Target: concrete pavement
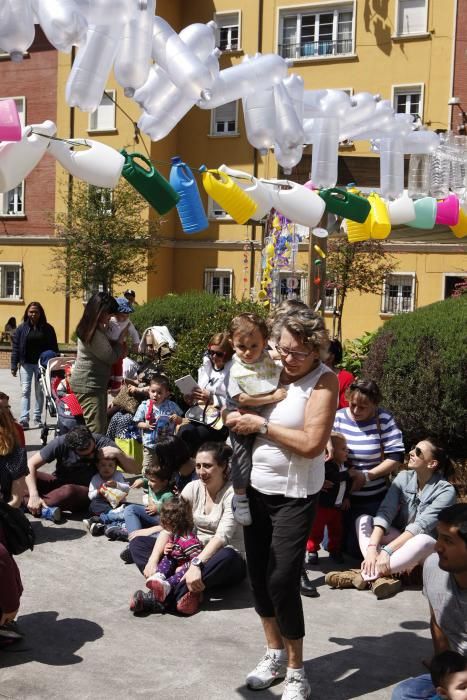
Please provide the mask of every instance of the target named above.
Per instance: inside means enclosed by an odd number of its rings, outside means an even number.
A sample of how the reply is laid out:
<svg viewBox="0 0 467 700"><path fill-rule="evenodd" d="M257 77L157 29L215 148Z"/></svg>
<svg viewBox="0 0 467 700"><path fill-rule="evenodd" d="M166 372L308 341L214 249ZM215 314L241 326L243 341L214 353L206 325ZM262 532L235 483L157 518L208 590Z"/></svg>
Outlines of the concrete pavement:
<svg viewBox="0 0 467 700"><path fill-rule="evenodd" d="M19 700L73 700L159 697L196 700L247 699L266 700L281 697L282 683L262 692L249 691L244 684L244 677L255 665L264 650L264 642L247 583L216 598L208 600L201 611L191 619L159 614L136 619L128 610L128 600L133 591L145 584L135 565L124 565L118 555L124 545L89 536L80 520L70 516L62 525L33 519L37 540L35 550L17 557L25 588L18 620L26 635L24 642L0 653L0 698ZM308 572L311 580L319 587L320 599L303 599L307 630L305 642L305 667L312 686L314 699L341 700L360 698L383 700L390 698L392 685L407 677L425 672L420 662L431 654L427 605L420 591L406 590L390 600L378 601L370 591L332 590L324 585L324 573L330 569L324 554L319 565ZM7 370L0 370L0 389L8 394L14 415L19 416L19 379L13 379ZM26 432L29 452L40 449L39 429Z"/></svg>

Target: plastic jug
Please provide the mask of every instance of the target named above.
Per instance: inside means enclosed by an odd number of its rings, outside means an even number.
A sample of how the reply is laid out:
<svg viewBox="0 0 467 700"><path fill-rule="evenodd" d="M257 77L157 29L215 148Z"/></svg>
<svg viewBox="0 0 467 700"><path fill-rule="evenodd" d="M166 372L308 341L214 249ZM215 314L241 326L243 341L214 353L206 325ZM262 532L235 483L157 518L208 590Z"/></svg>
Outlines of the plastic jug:
<svg viewBox="0 0 467 700"><path fill-rule="evenodd" d="M371 207L368 219L369 221L371 232L371 238L376 239L385 239L389 234L391 230L391 225L387 208L383 200L376 193L371 193L368 198Z"/></svg>
<svg viewBox="0 0 467 700"><path fill-rule="evenodd" d="M314 118L310 136L310 140L313 145L312 160L311 178L314 184L319 188L333 188L336 184L338 176L338 157L339 135L339 120L330 116Z"/></svg>
<svg viewBox="0 0 467 700"><path fill-rule="evenodd" d="M443 200L437 202L437 211L435 223L450 226L456 226L459 220L459 199L455 194L451 194Z"/></svg>
<svg viewBox="0 0 467 700"><path fill-rule="evenodd" d="M450 227L456 237L462 238L467 236L467 213L460 207L459 214L459 218L458 223L454 226Z"/></svg>
<svg viewBox="0 0 467 700"><path fill-rule="evenodd" d="M437 202L435 198L431 197L424 197L414 202L415 214L415 219L407 223L407 225L413 228L424 229L431 229L434 227L437 210Z"/></svg>
<svg viewBox="0 0 467 700"><path fill-rule="evenodd" d="M243 98L243 109L247 138L250 144L264 154L274 144L275 138L275 113L274 92L272 86L264 90L260 90Z"/></svg>
<svg viewBox="0 0 467 700"><path fill-rule="evenodd" d="M325 202L317 193L310 190L302 185L286 180L275 180L274 183L278 185L288 186L288 189L271 188L271 196L273 207L293 222L311 228L316 226L321 219L325 210Z"/></svg>
<svg viewBox="0 0 467 700"><path fill-rule="evenodd" d="M85 17L79 9L75 0L33 0L32 4L34 11L44 33L51 44L58 50L67 53L71 51L73 45L80 45L85 39L88 26Z"/></svg>
<svg viewBox="0 0 467 700"><path fill-rule="evenodd" d="M73 139L73 145L64 141L50 141L48 152L55 157L66 170L74 176L96 187L115 188L121 176L123 166L126 158L119 152L104 143L89 139ZM75 144L82 144L85 148L77 150L72 150Z"/></svg>
<svg viewBox="0 0 467 700"><path fill-rule="evenodd" d="M339 188L324 189L318 193L326 203L326 207L329 212L336 214L350 220L361 223L365 223L371 208L371 206L367 199L354 194L344 189Z"/></svg>
<svg viewBox="0 0 467 700"><path fill-rule="evenodd" d="M129 154L123 149L119 152L125 157L125 162L123 166L122 175L146 200L161 215L167 213L176 205L180 198L178 194L169 183L154 167L150 160L143 155L138 153ZM141 160L148 167L145 168L138 164L137 160Z"/></svg>
<svg viewBox="0 0 467 700"><path fill-rule="evenodd" d="M179 157L173 157L170 175L170 183L179 196L179 202L177 205L177 209L184 233L192 234L197 233L206 229L209 225L199 192L198 187L191 170Z"/></svg>
<svg viewBox="0 0 467 700"><path fill-rule="evenodd" d="M218 170L207 170L203 165L201 169L203 173L203 185L207 193L239 224L243 224L251 218L257 209L257 203L250 197L227 175L223 172Z"/></svg>
<svg viewBox="0 0 467 700"><path fill-rule="evenodd" d="M5 141L16 142L21 140L22 134L22 130L20 121L17 110L16 104L13 99L4 99L0 101L0 141Z"/></svg>
<svg viewBox="0 0 467 700"><path fill-rule="evenodd" d="M179 34L180 39L188 46L201 61L205 62L208 57L213 54L216 48L216 32L217 26L215 22L211 20L207 24L195 23L183 28Z"/></svg>
<svg viewBox="0 0 467 700"><path fill-rule="evenodd" d="M242 171L232 169L224 164L219 167L219 171L224 172L231 177L244 178L237 183L246 193L250 197L256 202L257 208L251 218L255 220L261 220L268 214L272 207L270 192L270 188L265 185L252 175Z"/></svg>
<svg viewBox="0 0 467 700"><path fill-rule="evenodd" d="M415 219L415 208L413 200L405 194L403 196L393 201L387 203L390 221L392 225L399 225L409 223Z"/></svg>
<svg viewBox="0 0 467 700"><path fill-rule="evenodd" d="M274 85L275 127L275 141L281 145L289 149L295 148L304 143L304 134L302 126L302 121L298 116L291 98L283 82Z"/></svg>
<svg viewBox="0 0 467 700"><path fill-rule="evenodd" d="M136 2L130 4L131 14L124 26L118 50L114 64L114 75L118 82L124 89L124 95L132 97L136 89L144 84L147 78L151 60L153 22L155 11L155 0L147 0L145 10L141 9Z"/></svg>
<svg viewBox="0 0 467 700"><path fill-rule="evenodd" d="M274 147L274 154L277 162L283 169L285 174L290 174L293 168L301 161L303 153L303 145L302 145L289 149L275 142Z"/></svg>
<svg viewBox="0 0 467 700"><path fill-rule="evenodd" d="M362 242L370 239L371 235L371 224L369 215L365 222L361 223L355 222L351 220L345 220L344 226L347 231L347 236L350 243Z"/></svg>
<svg viewBox="0 0 467 700"><path fill-rule="evenodd" d="M36 166L46 152L50 142L48 136L54 136L56 132L56 125L51 120L47 120L41 124L35 124L27 126L23 129L21 142L4 142L0 144L0 192L7 192L19 185Z"/></svg>

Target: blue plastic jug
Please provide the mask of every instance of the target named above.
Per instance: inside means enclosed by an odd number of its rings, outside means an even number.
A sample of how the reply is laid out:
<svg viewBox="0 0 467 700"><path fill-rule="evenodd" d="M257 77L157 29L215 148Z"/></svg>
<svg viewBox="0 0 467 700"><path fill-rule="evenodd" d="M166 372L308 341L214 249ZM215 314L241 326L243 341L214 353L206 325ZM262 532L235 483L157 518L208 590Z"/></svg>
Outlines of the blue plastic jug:
<svg viewBox="0 0 467 700"><path fill-rule="evenodd" d="M177 207L177 209L184 233L194 234L204 230L209 226L196 182L190 169L178 156L171 158L172 164L169 181L171 185L180 197Z"/></svg>

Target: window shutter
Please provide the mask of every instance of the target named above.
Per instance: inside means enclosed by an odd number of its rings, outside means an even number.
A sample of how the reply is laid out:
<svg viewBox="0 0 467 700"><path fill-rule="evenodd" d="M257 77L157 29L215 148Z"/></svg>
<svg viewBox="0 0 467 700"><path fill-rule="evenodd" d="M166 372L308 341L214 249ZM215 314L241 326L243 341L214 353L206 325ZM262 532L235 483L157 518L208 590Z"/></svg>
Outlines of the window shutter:
<svg viewBox="0 0 467 700"><path fill-rule="evenodd" d="M222 122L235 121L236 117L236 101L233 101L220 106L215 109L215 122Z"/></svg>
<svg viewBox="0 0 467 700"><path fill-rule="evenodd" d="M399 23L398 34L416 34L426 32L426 0L399 0Z"/></svg>

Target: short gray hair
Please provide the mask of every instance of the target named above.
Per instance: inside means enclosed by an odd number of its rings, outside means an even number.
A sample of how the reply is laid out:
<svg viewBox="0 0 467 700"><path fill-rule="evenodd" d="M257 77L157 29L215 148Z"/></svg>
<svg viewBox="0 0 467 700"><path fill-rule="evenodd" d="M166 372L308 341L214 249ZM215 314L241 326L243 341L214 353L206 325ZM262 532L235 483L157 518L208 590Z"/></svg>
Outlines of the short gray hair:
<svg viewBox="0 0 467 700"><path fill-rule="evenodd" d="M281 331L285 329L304 344L311 347L315 350L319 350L322 357L325 357L328 351L329 343L329 334L325 326L323 318L315 312L307 308L293 311L285 315L280 315L275 322L272 331L273 338L280 338Z"/></svg>

